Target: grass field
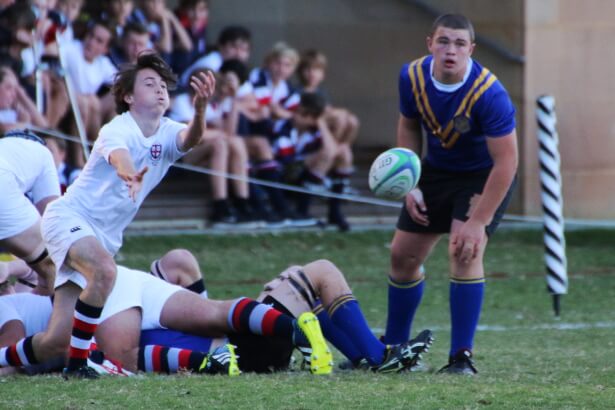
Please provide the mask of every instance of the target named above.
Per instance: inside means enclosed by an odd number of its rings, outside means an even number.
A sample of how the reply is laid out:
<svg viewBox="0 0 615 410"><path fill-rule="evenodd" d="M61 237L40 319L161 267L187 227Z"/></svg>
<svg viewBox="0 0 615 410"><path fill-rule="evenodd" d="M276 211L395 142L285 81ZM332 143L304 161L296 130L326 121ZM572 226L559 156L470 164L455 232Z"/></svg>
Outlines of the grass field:
<svg viewBox="0 0 615 410"><path fill-rule="evenodd" d="M475 357L480 374L474 378L437 375L431 372L383 376L360 372L336 372L333 376L315 377L298 371L264 376L244 374L237 378L187 376L147 376L130 379L108 378L96 381L64 381L58 376L0 378L0 408L192 408L308 409L325 408L389 409L404 408L437 409L498 409L541 408L564 409L590 408L603 409L615 407L615 252L615 231L577 231L567 234L570 290L563 300L561 320L554 319L544 277L542 240L540 231L500 230L491 242L486 261L487 287L480 330L476 336ZM147 270L150 261L171 248L182 247L192 250L201 262L211 296L217 298L256 295L262 284L290 263L303 263L320 258L332 259L346 275L372 327L378 332L384 327L386 312L386 278L390 232L377 231L346 234L322 233L263 234L258 236L199 236L140 238L127 238L121 254L122 264ZM428 327L434 329L436 340L425 361L433 371L445 364L449 344L448 293L446 246L442 241L426 266L428 278L426 292L415 322L415 331Z"/></svg>

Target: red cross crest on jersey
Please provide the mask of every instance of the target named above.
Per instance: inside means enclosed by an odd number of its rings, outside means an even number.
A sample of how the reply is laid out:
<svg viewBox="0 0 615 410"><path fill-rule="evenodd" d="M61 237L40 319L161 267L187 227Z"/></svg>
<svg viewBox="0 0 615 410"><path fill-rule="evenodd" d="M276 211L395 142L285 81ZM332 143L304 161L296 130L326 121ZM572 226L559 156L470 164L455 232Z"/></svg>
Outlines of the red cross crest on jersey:
<svg viewBox="0 0 615 410"><path fill-rule="evenodd" d="M150 149L150 151L151 159L155 162L159 160L162 152L162 145L160 144L153 144Z"/></svg>

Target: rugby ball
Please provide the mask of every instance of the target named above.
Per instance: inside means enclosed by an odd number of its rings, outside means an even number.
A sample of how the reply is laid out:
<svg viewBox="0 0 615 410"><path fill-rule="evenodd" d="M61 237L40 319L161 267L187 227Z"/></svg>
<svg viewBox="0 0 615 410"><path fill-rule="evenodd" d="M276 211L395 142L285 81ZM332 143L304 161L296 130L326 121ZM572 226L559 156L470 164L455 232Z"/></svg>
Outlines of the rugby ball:
<svg viewBox="0 0 615 410"><path fill-rule="evenodd" d="M375 196L383 199L398 200L402 198L410 191L415 188L419 180L421 172L421 164L420 159L412 150L398 147L392 148L382 153L375 159L370 168L369 175L369 187Z"/></svg>

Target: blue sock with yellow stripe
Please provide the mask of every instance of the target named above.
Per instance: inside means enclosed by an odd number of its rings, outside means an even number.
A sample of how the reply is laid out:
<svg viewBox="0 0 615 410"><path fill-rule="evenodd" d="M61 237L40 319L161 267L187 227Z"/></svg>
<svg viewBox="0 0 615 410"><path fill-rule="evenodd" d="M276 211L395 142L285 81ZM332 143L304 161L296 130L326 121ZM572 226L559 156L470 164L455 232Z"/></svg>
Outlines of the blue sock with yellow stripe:
<svg viewBox="0 0 615 410"><path fill-rule="evenodd" d="M406 282L397 282L389 277L388 296L388 313L386 329L383 341L388 344L398 344L403 343L409 340L411 328L414 316L422 299L424 288L424 275L421 278L414 281Z"/></svg>
<svg viewBox="0 0 615 410"><path fill-rule="evenodd" d="M467 279L451 278L450 282L449 295L451 322L451 344L450 355L453 355L462 349L467 349L471 351L473 346L473 341L480 315L484 293L485 282L484 278Z"/></svg>
<svg viewBox="0 0 615 410"><path fill-rule="evenodd" d="M386 346L377 339L371 331L363 315L358 302L351 293L339 297L333 301L327 309L333 323L344 332L353 343L370 365L377 365L383 362Z"/></svg>
<svg viewBox="0 0 615 410"><path fill-rule="evenodd" d="M356 364L364 357L354 344L352 340L338 327L333 323L328 313L324 308L320 302L314 307L313 312L317 317L319 321L321 329L325 338L352 362Z"/></svg>

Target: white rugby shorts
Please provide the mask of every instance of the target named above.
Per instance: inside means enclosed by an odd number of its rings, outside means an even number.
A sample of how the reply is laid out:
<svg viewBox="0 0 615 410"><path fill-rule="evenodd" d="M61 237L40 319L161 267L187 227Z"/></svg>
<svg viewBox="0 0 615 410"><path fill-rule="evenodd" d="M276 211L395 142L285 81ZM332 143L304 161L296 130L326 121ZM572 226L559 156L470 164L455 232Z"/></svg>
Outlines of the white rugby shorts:
<svg viewBox="0 0 615 410"><path fill-rule="evenodd" d="M116 314L128 309L135 307L140 308L142 313L142 319L141 330L160 329L164 328L160 323L160 317L164 306L168 299L174 294L179 291L188 291L178 286L168 283L149 274L119 266L114 287L105 304L101 317L101 322Z"/></svg>
<svg viewBox="0 0 615 410"><path fill-rule="evenodd" d="M35 207L22 192L13 174L6 171L0 170L0 240L9 238L17 235L25 231L36 223L40 217L39 213Z"/></svg>

